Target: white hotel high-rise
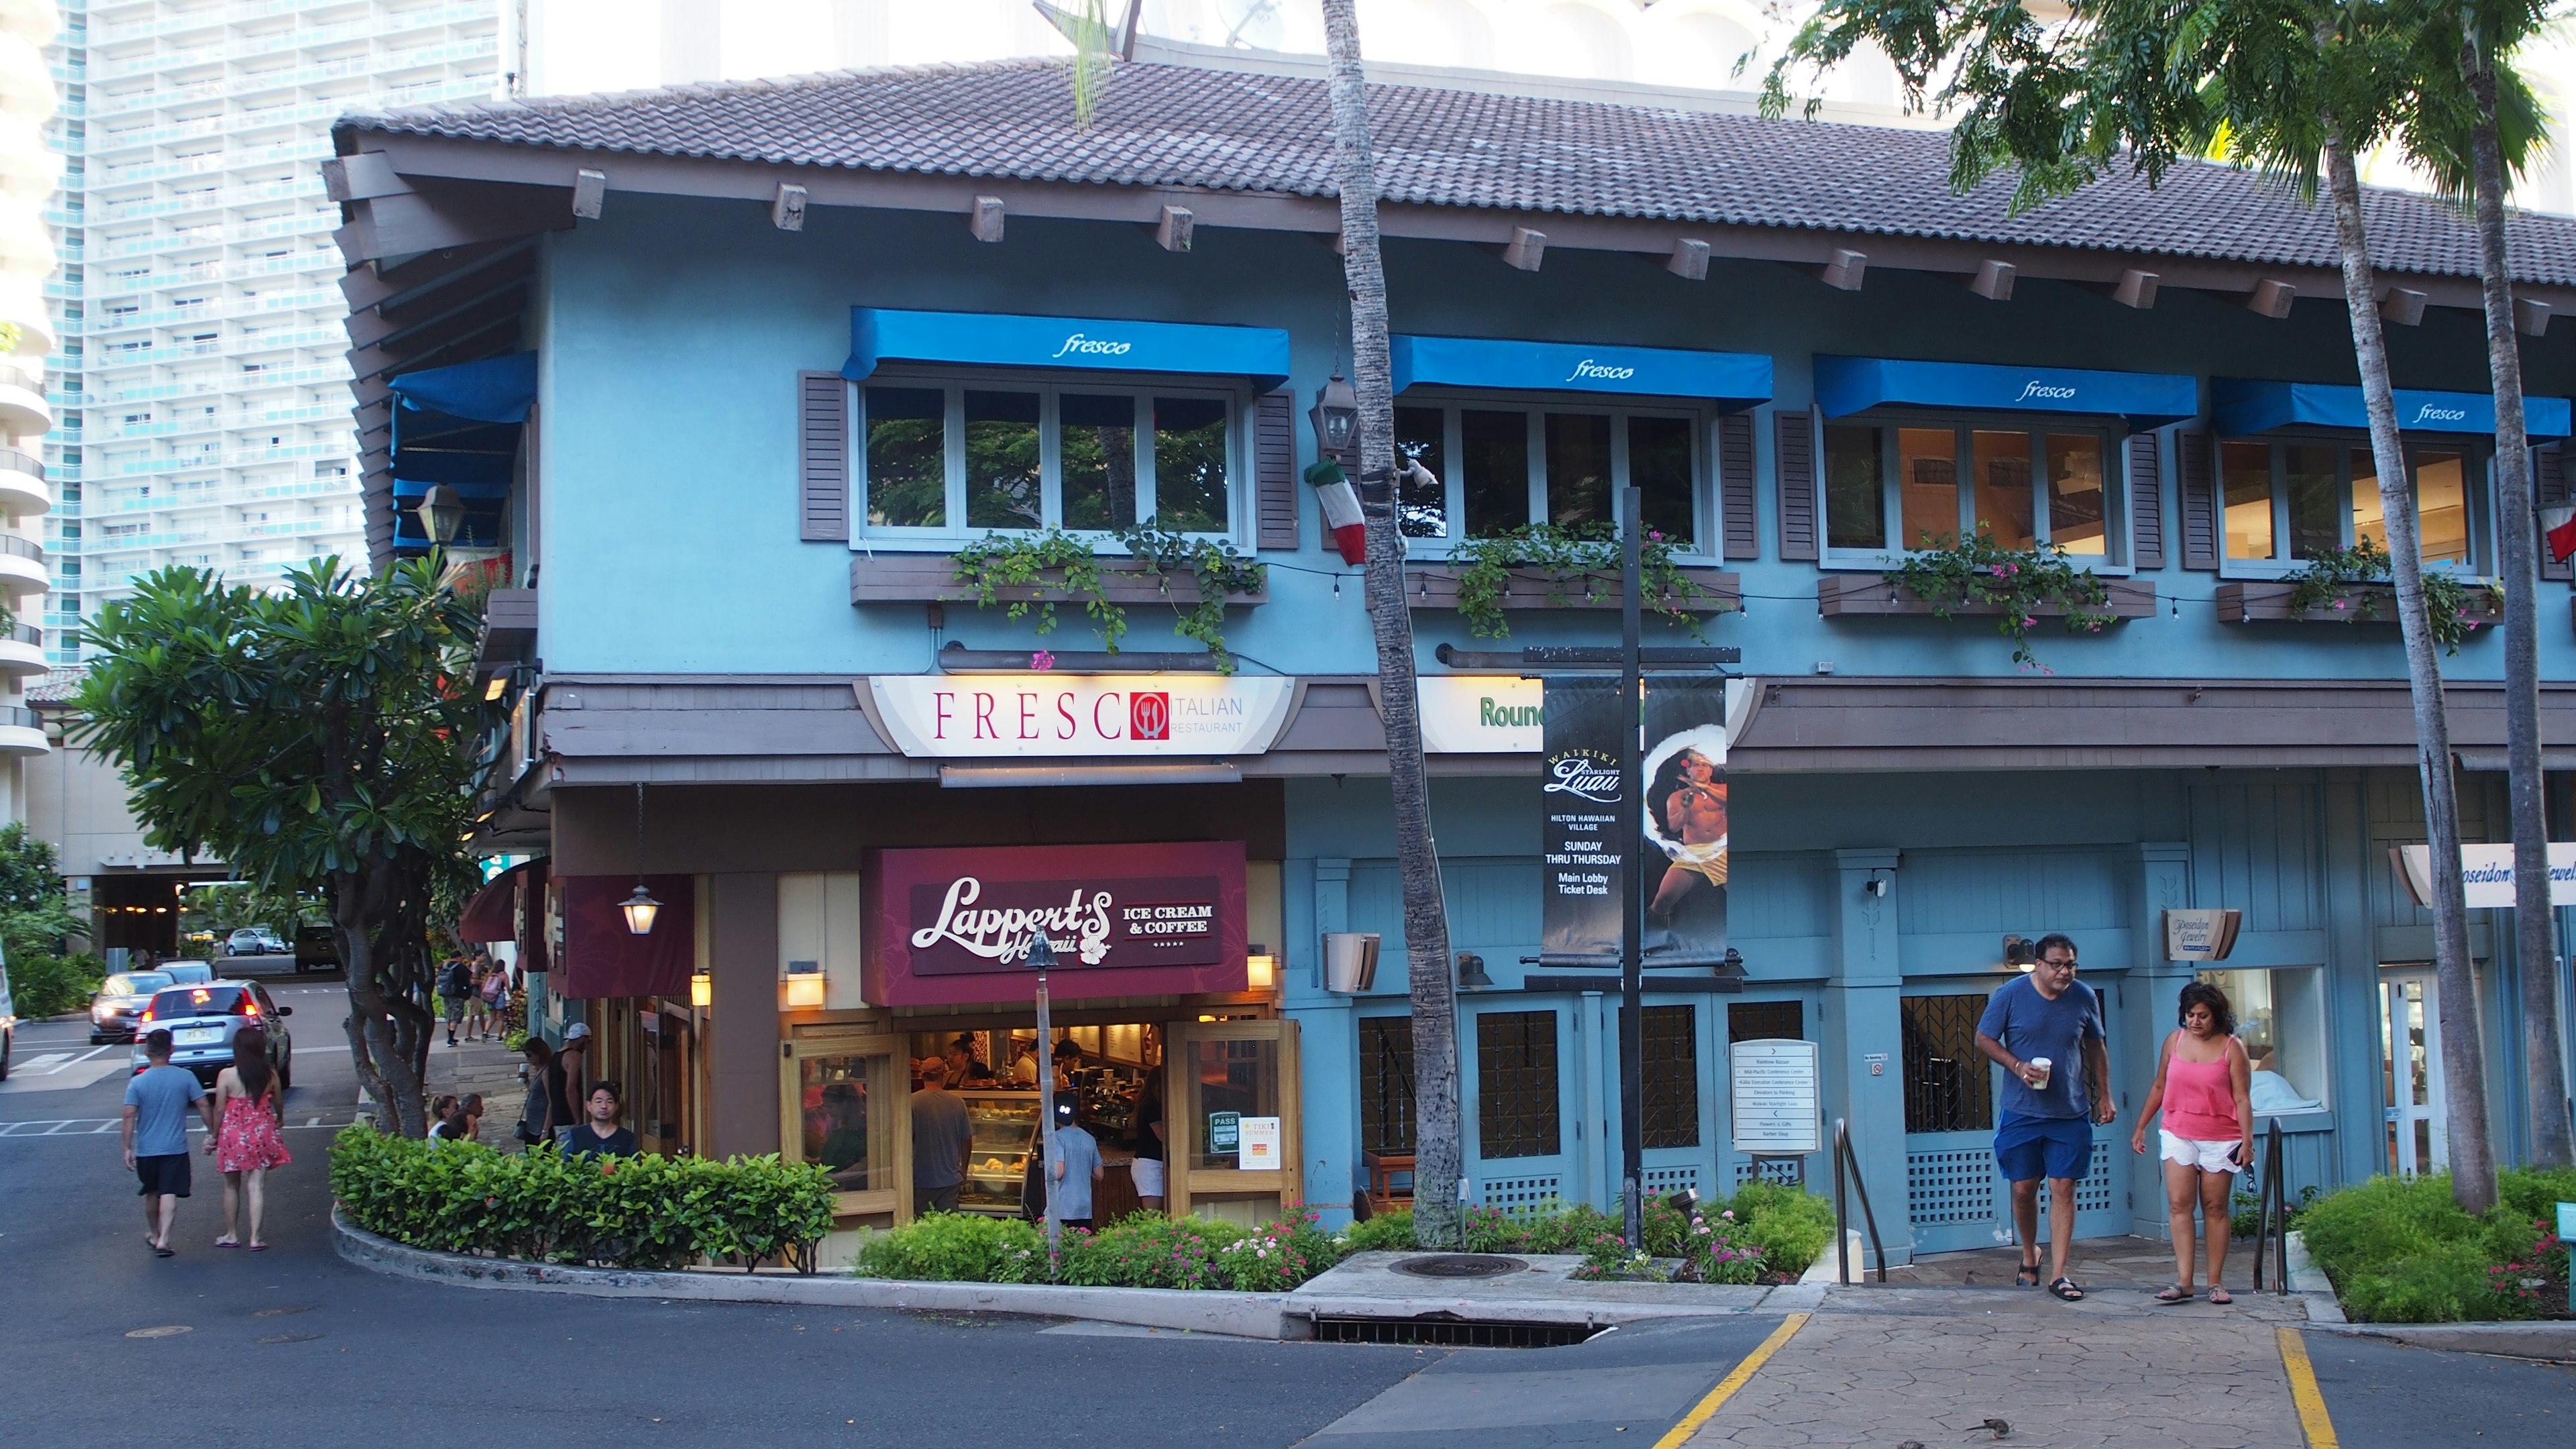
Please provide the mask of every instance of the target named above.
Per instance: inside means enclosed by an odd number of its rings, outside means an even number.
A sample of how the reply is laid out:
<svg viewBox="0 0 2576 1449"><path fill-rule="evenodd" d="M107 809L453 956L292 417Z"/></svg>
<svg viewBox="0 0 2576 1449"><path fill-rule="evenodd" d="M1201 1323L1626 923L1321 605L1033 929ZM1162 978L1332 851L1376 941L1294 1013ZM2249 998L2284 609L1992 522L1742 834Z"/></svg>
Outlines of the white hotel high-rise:
<svg viewBox="0 0 2576 1449"><path fill-rule="evenodd" d="M45 449L58 496L46 537L55 583L43 622L53 663L77 662L71 634L102 600L129 591L134 577L174 563L214 568L232 581L259 585L307 558L335 553L365 563L356 485L335 207L324 195L317 163L329 153L329 124L351 109L493 98L506 88L515 4L500 0L63 0L61 34L48 55L63 92L51 139L64 157L63 185L52 216L63 268L52 289L60 338L53 403L59 418Z"/></svg>

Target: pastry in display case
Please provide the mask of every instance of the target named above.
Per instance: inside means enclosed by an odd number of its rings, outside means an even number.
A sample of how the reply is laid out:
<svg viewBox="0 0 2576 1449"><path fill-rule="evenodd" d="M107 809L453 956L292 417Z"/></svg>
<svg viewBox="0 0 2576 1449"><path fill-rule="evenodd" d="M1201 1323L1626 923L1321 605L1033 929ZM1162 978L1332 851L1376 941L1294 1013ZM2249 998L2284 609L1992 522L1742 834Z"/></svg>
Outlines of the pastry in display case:
<svg viewBox="0 0 2576 1449"><path fill-rule="evenodd" d="M1022 1211L1022 1185L1039 1127L1039 1100L1036 1092L970 1091L954 1093L967 1107L970 1129L967 1175L959 1196L959 1210L999 1216L1016 1216Z"/></svg>

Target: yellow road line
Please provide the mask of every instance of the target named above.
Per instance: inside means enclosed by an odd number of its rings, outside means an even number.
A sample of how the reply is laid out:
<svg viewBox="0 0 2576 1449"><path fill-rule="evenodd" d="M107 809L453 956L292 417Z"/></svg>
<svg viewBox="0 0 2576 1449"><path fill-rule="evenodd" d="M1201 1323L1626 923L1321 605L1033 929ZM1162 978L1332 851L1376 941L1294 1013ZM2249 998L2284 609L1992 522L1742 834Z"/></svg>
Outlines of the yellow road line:
<svg viewBox="0 0 2576 1449"><path fill-rule="evenodd" d="M1811 1316L1807 1312L1789 1314L1779 1326L1720 1382L1678 1423L1657 1442L1653 1449L1678 1449L1789 1340Z"/></svg>
<svg viewBox="0 0 2576 1449"><path fill-rule="evenodd" d="M2309 1449L2338 1449L2339 1443L2302 1338L2294 1328L2276 1327L2279 1348L2290 1383L2293 1398Z"/></svg>

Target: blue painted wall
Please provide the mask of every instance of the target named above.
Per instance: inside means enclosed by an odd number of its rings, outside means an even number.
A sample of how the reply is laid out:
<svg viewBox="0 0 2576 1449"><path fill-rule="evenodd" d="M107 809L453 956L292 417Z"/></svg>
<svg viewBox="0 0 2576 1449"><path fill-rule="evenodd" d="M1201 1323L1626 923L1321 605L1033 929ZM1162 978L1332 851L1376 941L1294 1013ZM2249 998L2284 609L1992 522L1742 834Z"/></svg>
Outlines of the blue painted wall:
<svg viewBox="0 0 2576 1449"><path fill-rule="evenodd" d="M760 206L618 195L606 219L551 238L537 325L544 365L545 657L554 671L915 671L934 647L918 606L850 607L844 549L795 540L792 374L842 362L853 304L1253 324L1290 330L1301 398L1345 360L1338 261L1307 237L1203 228L1192 254L1164 254L1135 226L1014 219L1004 245L973 244L951 216L816 210L802 235L774 231ZM2339 305L2310 299L2277 323L2215 298L2177 289L2142 314L2072 286L2030 281L2001 306L1939 279L1881 269L1854 295L1769 264L1716 262L1706 284L1683 283L1641 258L1560 250L1533 276L1466 245L1396 242L1387 255L1397 330L1764 352L1775 358L1780 406L1805 406L1814 352L2346 381L2354 374ZM1827 658L1844 674L2010 675L2008 652L1982 622L1818 618L1815 565L1777 562L1769 408L1756 421L1765 559L1740 564L1749 613L1713 626L1714 641L1742 644L1749 672L1802 675ZM2208 604L2218 576L2173 567L2148 574L2173 609L2080 640L2040 631L2042 660L2066 676L2399 677L2394 627L2222 626ZM1255 669L1327 674L1371 667L1358 590L1336 595L1308 499L1304 550L1273 555L1272 604L1236 616L1228 637ZM2399 385L2481 390L2484 347L2473 316L2435 309L2421 328L2391 330ZM1026 647L1036 635L991 613L950 610L949 636L978 647ZM2560 344L2528 347L2535 393L2576 393L2576 362ZM1599 615L1514 619L1521 643L1598 636ZM2479 639L2445 665L2458 678L2492 677L2501 651ZM2576 635L2545 629L2544 669L2576 673ZM1422 615L1421 648L1470 640L1454 617ZM1130 644L1150 648L1161 631L1140 614ZM1087 648L1087 630L1068 623L1054 643ZM2162 489L2171 537L2174 506L2169 447Z"/></svg>

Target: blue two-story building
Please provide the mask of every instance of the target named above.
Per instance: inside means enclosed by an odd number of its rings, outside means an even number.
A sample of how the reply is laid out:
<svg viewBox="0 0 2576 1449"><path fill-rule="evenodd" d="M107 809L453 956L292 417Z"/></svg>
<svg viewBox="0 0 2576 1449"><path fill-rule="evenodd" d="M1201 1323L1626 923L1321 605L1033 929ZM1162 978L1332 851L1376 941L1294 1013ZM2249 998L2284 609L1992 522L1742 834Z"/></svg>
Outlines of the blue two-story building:
<svg viewBox="0 0 2576 1449"><path fill-rule="evenodd" d="M1374 655L1360 587L1303 480L1317 389L1350 366L1325 94L1317 78L1122 64L1084 131L1057 63L1012 63L349 117L335 133L371 546L378 562L429 543L418 505L438 485L489 596L481 682L514 706L483 848L535 855L484 903L547 981L550 1023L588 1016L652 1146L820 1159L842 1176L852 1225L909 1217L915 1176L903 1102L928 1057L975 1109L964 1205L1014 1211L1033 1109L1031 931L1059 944L1051 1010L1116 1169L1101 1202L1242 1215L1402 1195L1413 1144L1411 1027ZM1458 1015L1469 1194L1494 1205L1611 1200L1618 1176L1617 995L1607 980L1540 965L1539 694L1511 650L1614 640L1616 609L1532 578L1502 596L1503 639L1470 630L1450 550L1532 524L1606 522L1613 488L1632 483L1693 581L1698 634L1743 656L1730 707L1731 937L1744 973L1655 972L1642 1031L1649 1185L1723 1191L1754 1171L1826 1170L1736 1151L1729 1053L1748 1039L1819 1043L1823 1113L1846 1120L1892 1254L1994 1242L1993 1077L1971 1040L1983 998L2014 969L2007 938L2067 932L2108 1009L2119 1124L2102 1133L2079 1206L2084 1231L2163 1233L2154 1163L2123 1150L2181 983L2210 973L2234 998L2298 1185L2441 1165L2446 1091L2486 1091L2509 1156L2531 1120L2520 991L2510 930L2475 928L2488 1081L2443 1081L2429 931L2389 852L2423 837L2407 693L2392 610L2308 604L2299 576L2381 529L2330 222L2243 172L2194 164L2153 189L2121 178L2015 218L2003 184L1952 194L1943 135L1392 86L1373 93L1401 440L1437 480L1402 499L1435 812L1454 947L1479 959ZM2496 571L2500 518L2471 231L2430 200L2375 192L2368 201L2428 565L2470 583ZM1925 539L1983 530L2013 549L2053 542L2106 584L2108 626L2072 633L2039 619L2026 668L1988 615L1939 616L1886 572ZM2512 226L2541 489L2555 500L2576 364L2552 311L2576 310L2576 223L2531 216ZM2477 627L2444 663L2469 838L2503 840L2499 631ZM1233 674L1168 627L1199 602L1197 577L1142 568L1114 536L1145 521L1266 565L1222 614ZM1115 654L1079 598L960 576L1048 529L1082 542L1130 628ZM2576 619L2561 569L2541 601L2548 738L2576 737ZM2241 911L2225 960L2171 960L2167 911ZM1324 939L1373 933L1387 963L1366 983L1327 971ZM661 912L642 936L617 911L640 883Z"/></svg>

